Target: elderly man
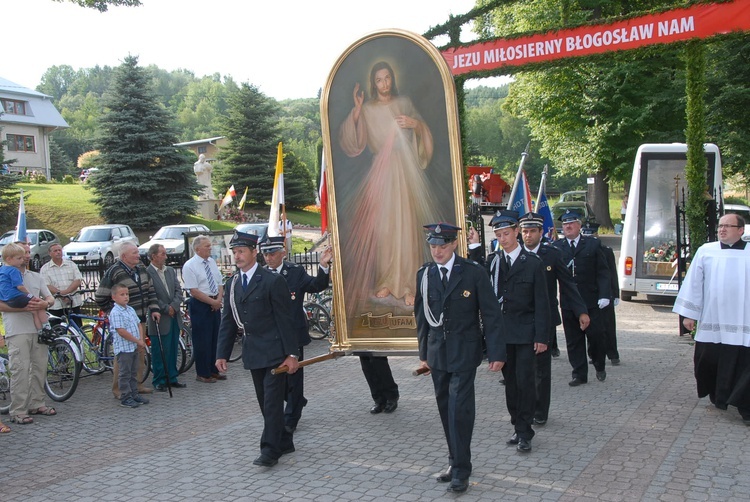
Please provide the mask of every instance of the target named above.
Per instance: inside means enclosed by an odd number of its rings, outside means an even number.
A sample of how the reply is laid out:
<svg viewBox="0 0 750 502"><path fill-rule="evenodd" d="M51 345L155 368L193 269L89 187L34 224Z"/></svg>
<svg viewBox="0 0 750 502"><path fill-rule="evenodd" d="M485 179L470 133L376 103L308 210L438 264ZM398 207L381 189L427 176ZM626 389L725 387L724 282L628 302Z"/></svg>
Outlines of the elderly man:
<svg viewBox="0 0 750 502"><path fill-rule="evenodd" d="M114 304L111 298L111 287L116 284L123 284L128 287L129 298L128 305L133 308L138 316L144 332L146 328L145 323L149 317L158 322L161 316L153 284L149 275L141 262L137 246L132 243L128 242L121 245L119 258L105 273L95 293L95 300L98 306L109 313ZM145 358L139 356L137 369L138 391L141 395L153 392L151 388L143 386L145 366ZM114 362L112 391L115 398L120 399L120 392L118 382L119 367L116 358Z"/></svg>
<svg viewBox="0 0 750 502"><path fill-rule="evenodd" d="M221 312L223 297L223 291L221 287L222 277L215 260L211 256L211 241L207 236L199 235L194 239L192 246L195 254L184 265L182 270L183 282L183 287L188 290L191 296L189 303L189 311L192 327L193 352L195 356L196 380L203 383L214 383L218 380L224 380L228 378L215 366L218 336L221 319Z"/></svg>
<svg viewBox="0 0 750 502"><path fill-rule="evenodd" d="M34 297L25 308L12 308L0 301L0 309L2 313L9 358L9 369L11 373L11 391L10 421L19 424L30 424L34 420L28 415L41 415L50 416L56 414L56 409L46 406L44 386L48 355L48 346L38 342L38 331L34 323L32 312L46 309L53 304L54 300L40 274L27 270L30 259L30 248L26 242L18 242L25 250L23 269L23 284ZM0 431L5 431L0 423Z"/></svg>
<svg viewBox="0 0 750 502"><path fill-rule="evenodd" d="M173 388L185 388L186 384L178 382L177 354L180 330L182 329L182 316L180 310L183 296L183 292L175 270L166 265L167 255L165 247L160 244L154 244L147 250L150 261L147 271L153 284L161 316L158 324L150 318L148 324L150 336L152 340L151 349L152 353L153 383L155 390L162 392L167 390L169 386ZM162 348L165 352L162 358ZM163 365L166 360L166 369ZM158 335L159 339L155 340Z"/></svg>
<svg viewBox="0 0 750 502"><path fill-rule="evenodd" d="M284 400L286 396L286 379L271 373L280 364L287 366L291 375L298 370L298 340L295 335L294 316L287 283L281 277L258 265L257 260L257 235L236 232L229 243L239 270L224 285L224 302L217 354L216 366L221 371L227 371L227 360L230 355L238 333L243 333L243 347L242 356L244 368L251 372L257 398L264 420L264 427L260 444L260 456L253 461L254 465L268 467L276 465L280 456L295 451L292 433L284 427Z"/></svg>
<svg viewBox="0 0 750 502"><path fill-rule="evenodd" d="M561 251L563 261L570 270L574 278L580 294L586 305L590 322L588 328L583 329L578 315L569 307L562 305L563 323L569 360L572 367L572 379L568 384L573 387L588 383L588 371L586 341L591 347L590 353L596 372L596 378L602 382L606 379L605 360L605 332L601 310L610 305L611 291L611 281L609 269L602 245L598 239L581 235L581 215L575 211L568 210L558 218L562 223L563 234L565 238L556 241L552 244Z"/></svg>
<svg viewBox="0 0 750 502"><path fill-rule="evenodd" d="M286 252L284 245L284 236L275 236L267 239L260 247L265 260L267 269L285 279L289 290L291 301L300 360L304 360L304 347L312 341L309 335L308 320L304 308L305 294L321 292L327 288L329 283L329 269L333 255L330 247L326 247L320 257L320 265L316 277L310 276L302 266L285 260ZM289 432L294 432L301 417L302 409L308 402L304 397L304 388L303 371L301 369L293 374L287 375L287 387L286 406L284 416L285 429Z"/></svg>
<svg viewBox="0 0 750 502"><path fill-rule="evenodd" d="M433 260L418 270L416 281L415 314L417 326L420 366L432 374L437 405L449 449L449 468L437 476L437 482L451 482L446 491L459 493L467 490L472 467L470 448L475 419L475 380L477 368L482 362L482 340L486 340L490 371L501 371L506 357L501 314L486 273L474 262L456 255L458 227L448 223L425 225L428 232L427 240Z"/></svg>
<svg viewBox="0 0 750 502"><path fill-rule="evenodd" d="M719 241L702 245L695 254L672 310L684 317L683 324L690 331L695 330L694 371L699 399L707 395L717 408L724 410L730 405L737 407L745 425L750 426L750 312L748 308L750 279L750 247L742 239L745 223L743 218L735 214L728 214L719 219L718 232Z"/></svg>
<svg viewBox="0 0 750 502"><path fill-rule="evenodd" d="M75 314L80 314L82 302L82 298L78 291L82 281L82 277L77 265L69 260L63 260L62 244L55 243L49 246L49 252L52 260L41 267L40 274L44 279L51 294L56 295L72 295L71 299L56 298L53 307L49 309L49 313L58 317L62 316L64 312L64 308L70 308L70 311ZM77 319L71 318L72 322L78 323Z"/></svg>

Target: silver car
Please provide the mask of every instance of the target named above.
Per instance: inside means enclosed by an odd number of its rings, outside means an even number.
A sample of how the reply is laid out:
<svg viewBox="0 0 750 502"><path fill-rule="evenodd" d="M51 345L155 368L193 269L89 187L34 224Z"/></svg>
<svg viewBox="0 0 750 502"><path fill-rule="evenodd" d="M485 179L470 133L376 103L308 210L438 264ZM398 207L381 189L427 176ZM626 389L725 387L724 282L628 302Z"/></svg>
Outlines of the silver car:
<svg viewBox="0 0 750 502"><path fill-rule="evenodd" d="M139 246L139 252L141 259L145 264L149 264L148 250L152 244L161 244L166 248L168 264L182 264L186 257L185 253L184 234L194 232L209 233L210 229L206 226L202 224L179 224L161 227L155 235L151 236L149 241Z"/></svg>
<svg viewBox="0 0 750 502"><path fill-rule="evenodd" d="M44 229L27 229L27 238L30 244L31 258L30 266L31 270L38 271L42 265L50 260L49 247L53 244L60 244L60 240L52 231ZM0 249L9 243L14 241L15 229L7 232L0 237ZM0 263L3 261L0 256Z"/></svg>
<svg viewBox="0 0 750 502"><path fill-rule="evenodd" d="M128 225L114 224L107 224L84 227L63 249L64 257L80 265L88 265L95 266L103 263L105 267L110 267L119 256L121 247L125 242L130 242L138 246L139 242L137 237Z"/></svg>

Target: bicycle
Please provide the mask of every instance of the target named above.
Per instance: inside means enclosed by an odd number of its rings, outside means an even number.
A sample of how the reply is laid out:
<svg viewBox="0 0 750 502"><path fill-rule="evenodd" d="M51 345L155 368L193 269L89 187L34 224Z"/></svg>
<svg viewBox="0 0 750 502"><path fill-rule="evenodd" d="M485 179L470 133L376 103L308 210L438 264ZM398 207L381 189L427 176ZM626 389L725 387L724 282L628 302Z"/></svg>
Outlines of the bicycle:
<svg viewBox="0 0 750 502"><path fill-rule="evenodd" d="M330 336L330 331L331 317L329 311L319 303L313 302L308 302L304 304L305 311L308 321L310 338L317 340L320 340Z"/></svg>

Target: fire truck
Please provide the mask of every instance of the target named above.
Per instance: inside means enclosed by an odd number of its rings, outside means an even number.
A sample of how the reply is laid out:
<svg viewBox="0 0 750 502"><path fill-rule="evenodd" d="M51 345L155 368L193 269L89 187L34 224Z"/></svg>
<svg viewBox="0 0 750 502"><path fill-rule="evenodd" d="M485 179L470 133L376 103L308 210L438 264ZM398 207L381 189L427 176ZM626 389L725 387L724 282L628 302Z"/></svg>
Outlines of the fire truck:
<svg viewBox="0 0 750 502"><path fill-rule="evenodd" d="M506 207L509 201L512 186L507 183L500 175L493 172L493 168L489 166L467 166L467 170L469 175L469 191L479 202L480 210L494 211ZM476 191L477 186L475 181L479 175L479 180L481 184Z"/></svg>

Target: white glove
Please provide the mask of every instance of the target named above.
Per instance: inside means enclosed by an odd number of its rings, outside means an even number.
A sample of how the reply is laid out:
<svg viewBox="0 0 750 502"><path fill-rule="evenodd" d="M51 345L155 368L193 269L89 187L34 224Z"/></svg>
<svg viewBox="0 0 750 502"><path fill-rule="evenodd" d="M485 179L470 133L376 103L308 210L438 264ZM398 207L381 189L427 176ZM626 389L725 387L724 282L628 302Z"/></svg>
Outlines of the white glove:
<svg viewBox="0 0 750 502"><path fill-rule="evenodd" d="M600 309L604 309L605 308L610 304L610 300L606 298L603 298L598 300L598 306Z"/></svg>
<svg viewBox="0 0 750 502"><path fill-rule="evenodd" d="M620 299L619 298L615 298L614 301L614 305L615 307L619 305L620 301Z"/></svg>

